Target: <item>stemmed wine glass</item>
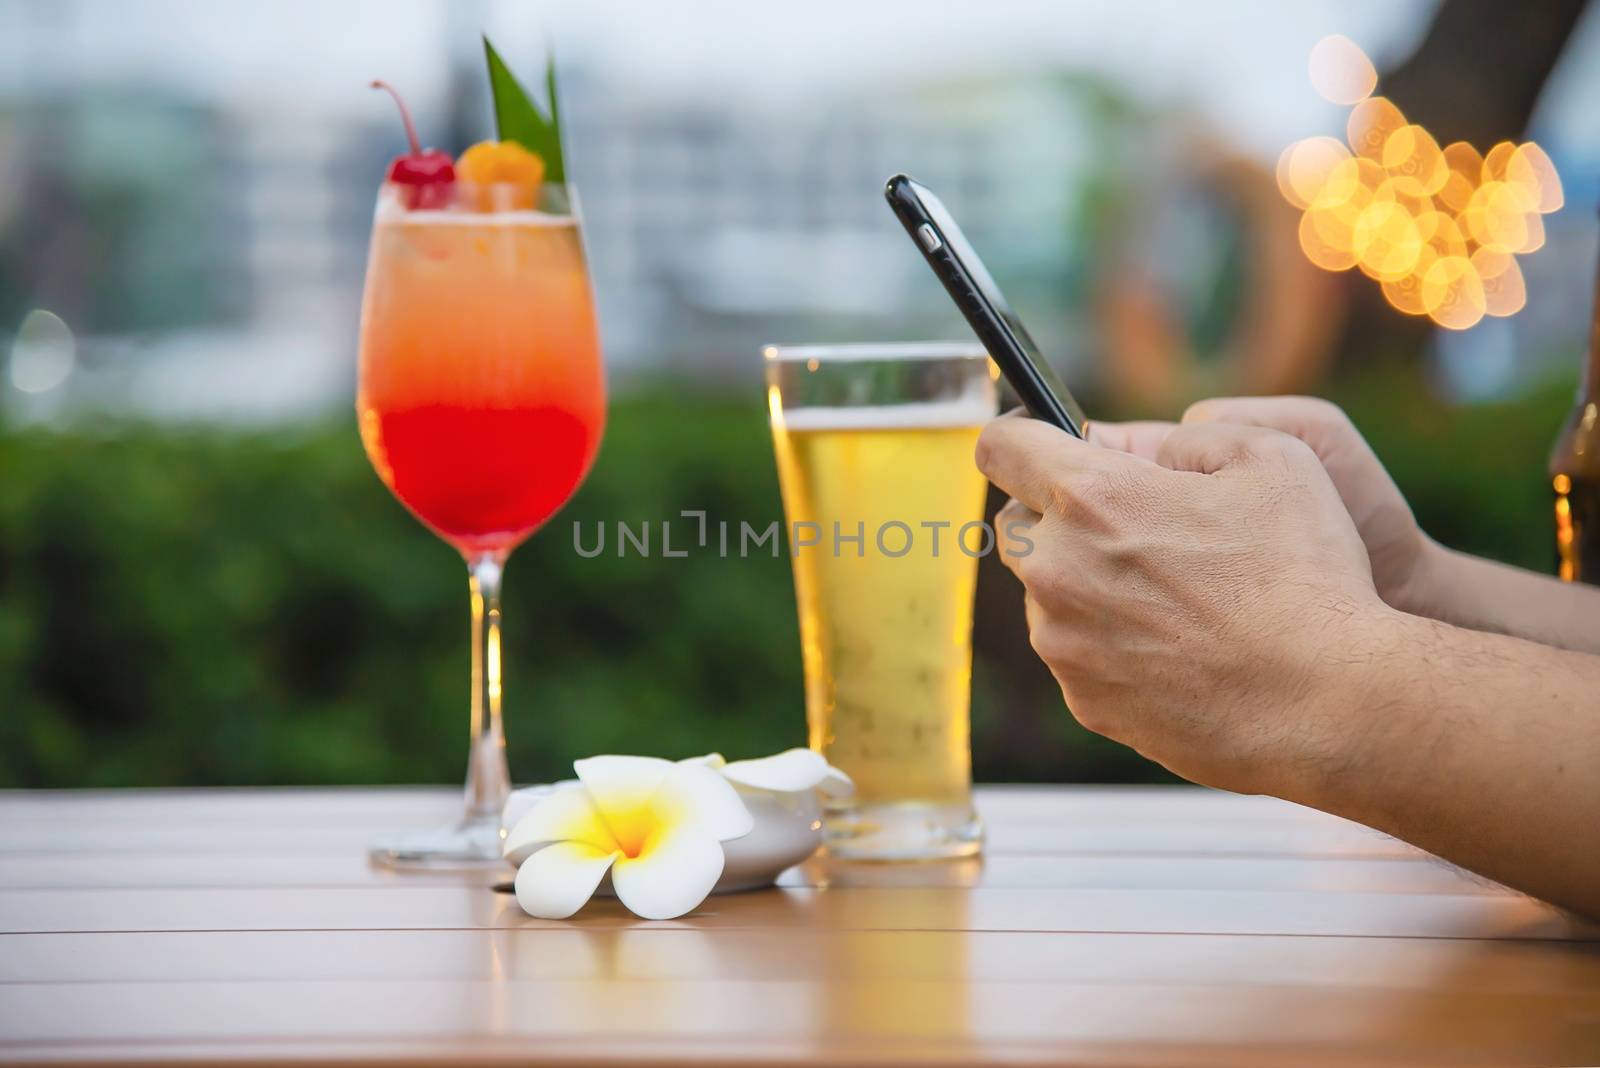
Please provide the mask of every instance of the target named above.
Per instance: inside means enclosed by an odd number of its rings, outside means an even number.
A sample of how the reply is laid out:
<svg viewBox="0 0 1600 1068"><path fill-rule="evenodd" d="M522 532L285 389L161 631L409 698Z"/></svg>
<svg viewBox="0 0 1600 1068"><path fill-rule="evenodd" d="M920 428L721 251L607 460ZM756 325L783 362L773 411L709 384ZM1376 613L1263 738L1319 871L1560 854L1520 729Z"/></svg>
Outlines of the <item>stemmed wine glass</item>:
<svg viewBox="0 0 1600 1068"><path fill-rule="evenodd" d="M463 556L468 567L472 626L471 741L462 821L448 828L396 837L372 848L373 861L395 867L455 867L500 862L499 816L510 786L502 726L501 577L509 553L569 500L594 460L604 425L605 395L595 311L577 217L560 185L541 187L536 210L525 207L527 190L458 182L420 208L414 190L388 181L380 190L362 307L357 408L362 443L381 480L414 515Z"/></svg>

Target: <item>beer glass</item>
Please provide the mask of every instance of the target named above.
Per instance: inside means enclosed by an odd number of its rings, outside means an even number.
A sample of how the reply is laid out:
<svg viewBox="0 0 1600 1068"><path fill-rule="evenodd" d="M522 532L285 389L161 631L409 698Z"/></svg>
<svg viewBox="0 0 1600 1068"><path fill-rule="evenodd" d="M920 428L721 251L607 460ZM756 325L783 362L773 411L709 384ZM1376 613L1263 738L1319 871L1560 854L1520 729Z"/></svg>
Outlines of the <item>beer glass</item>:
<svg viewBox="0 0 1600 1068"><path fill-rule="evenodd" d="M764 348L769 408L789 536L799 614L810 746L855 779L856 795L829 808L823 827L824 841L833 855L866 859L922 859L976 854L983 831L971 803L970 736L971 626L978 557L994 548L993 531L983 521L985 481L974 465L973 450L982 425L996 413L995 370L983 348L964 344L919 344L770 347Z"/></svg>

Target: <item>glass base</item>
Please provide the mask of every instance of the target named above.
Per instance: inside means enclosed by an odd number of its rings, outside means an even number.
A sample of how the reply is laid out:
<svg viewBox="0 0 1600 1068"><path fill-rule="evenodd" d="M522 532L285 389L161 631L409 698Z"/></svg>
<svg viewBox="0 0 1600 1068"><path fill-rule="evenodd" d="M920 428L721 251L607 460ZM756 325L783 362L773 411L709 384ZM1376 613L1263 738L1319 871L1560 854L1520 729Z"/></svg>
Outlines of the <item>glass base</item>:
<svg viewBox="0 0 1600 1068"><path fill-rule="evenodd" d="M830 810L823 820L822 841L830 856L851 860L927 860L975 856L982 850L983 828L971 804L938 804L918 802L900 802L871 805L860 805Z"/></svg>
<svg viewBox="0 0 1600 1068"><path fill-rule="evenodd" d="M374 843L368 853L369 861L376 866L400 870L447 870L480 869L505 866L498 818L493 817L470 818L454 826L425 831L404 833L386 837Z"/></svg>

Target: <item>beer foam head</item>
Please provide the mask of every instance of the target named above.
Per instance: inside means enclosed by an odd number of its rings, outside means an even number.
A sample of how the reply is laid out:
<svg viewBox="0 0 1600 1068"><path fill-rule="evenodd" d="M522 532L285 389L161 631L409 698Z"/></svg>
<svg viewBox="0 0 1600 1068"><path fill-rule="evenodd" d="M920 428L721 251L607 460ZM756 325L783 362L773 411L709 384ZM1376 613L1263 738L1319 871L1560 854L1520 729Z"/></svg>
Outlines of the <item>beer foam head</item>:
<svg viewBox="0 0 1600 1068"><path fill-rule="evenodd" d="M803 345L766 344L762 349L763 356L767 361L786 362L820 361L824 363L889 361L894 362L934 361L956 359L988 359L988 353L982 346L969 342L918 341L914 342L880 342Z"/></svg>
<svg viewBox="0 0 1600 1068"><path fill-rule="evenodd" d="M791 431L914 429L958 428L982 425L996 415L992 399L980 397L967 397L947 401L852 407L803 407L774 413L773 422Z"/></svg>

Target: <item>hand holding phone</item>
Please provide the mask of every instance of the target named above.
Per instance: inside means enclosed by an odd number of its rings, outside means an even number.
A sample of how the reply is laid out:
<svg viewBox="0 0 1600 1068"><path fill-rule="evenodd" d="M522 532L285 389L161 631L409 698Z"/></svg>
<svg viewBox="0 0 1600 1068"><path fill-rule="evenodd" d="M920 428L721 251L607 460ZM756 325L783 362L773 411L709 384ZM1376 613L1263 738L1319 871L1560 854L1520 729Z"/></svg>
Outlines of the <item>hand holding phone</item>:
<svg viewBox="0 0 1600 1068"><path fill-rule="evenodd" d="M1070 392L1057 377L941 201L932 192L902 173L889 179L884 192L891 207L976 334L1032 415L1079 438L1085 437L1087 420Z"/></svg>

